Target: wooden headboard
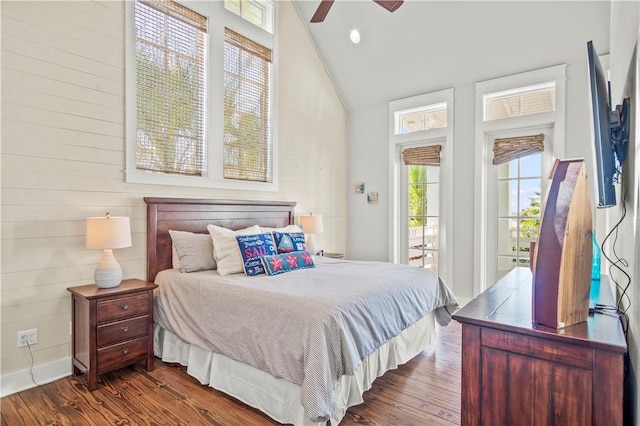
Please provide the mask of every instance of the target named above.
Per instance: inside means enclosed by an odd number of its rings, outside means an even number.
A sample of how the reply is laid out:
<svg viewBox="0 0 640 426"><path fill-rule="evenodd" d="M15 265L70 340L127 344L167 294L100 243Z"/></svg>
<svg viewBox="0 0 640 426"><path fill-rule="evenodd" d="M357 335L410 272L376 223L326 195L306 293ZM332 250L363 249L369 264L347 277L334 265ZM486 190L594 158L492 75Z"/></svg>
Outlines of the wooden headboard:
<svg viewBox="0 0 640 426"><path fill-rule="evenodd" d="M277 201L253 201L163 198L144 197L144 201L147 205L147 280L153 283L158 272L172 268L172 250L169 230L178 230L199 233L208 233L207 228L208 223L236 230L251 226L255 224L267 227L282 227L294 223L294 212L295 202Z"/></svg>

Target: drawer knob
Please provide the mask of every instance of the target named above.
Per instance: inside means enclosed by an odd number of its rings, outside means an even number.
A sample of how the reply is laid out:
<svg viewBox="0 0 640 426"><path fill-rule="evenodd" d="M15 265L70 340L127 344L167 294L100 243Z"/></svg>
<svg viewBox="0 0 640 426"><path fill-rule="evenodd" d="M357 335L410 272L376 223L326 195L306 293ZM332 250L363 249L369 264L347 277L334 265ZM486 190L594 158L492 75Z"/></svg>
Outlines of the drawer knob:
<svg viewBox="0 0 640 426"><path fill-rule="evenodd" d="M122 351L122 355L127 355L129 352L130 351L126 348L125 347Z"/></svg>
<svg viewBox="0 0 640 426"><path fill-rule="evenodd" d="M122 330L123 333L127 333L128 331L128 327L123 327Z"/></svg>
<svg viewBox="0 0 640 426"><path fill-rule="evenodd" d="M128 305L126 304L122 304L121 306L122 310L126 310L125 311L128 309Z"/></svg>

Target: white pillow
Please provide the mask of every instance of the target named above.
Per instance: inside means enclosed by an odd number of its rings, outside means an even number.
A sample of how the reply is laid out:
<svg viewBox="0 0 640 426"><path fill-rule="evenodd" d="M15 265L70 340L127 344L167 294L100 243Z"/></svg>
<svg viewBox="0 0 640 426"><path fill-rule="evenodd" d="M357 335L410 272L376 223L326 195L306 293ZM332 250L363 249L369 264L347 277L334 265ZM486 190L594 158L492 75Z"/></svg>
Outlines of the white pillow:
<svg viewBox="0 0 640 426"><path fill-rule="evenodd" d="M303 232L303 231L300 226L293 224L292 225L288 225L284 227L279 228L259 227L262 231L262 233L271 232L289 233L294 232Z"/></svg>
<svg viewBox="0 0 640 426"><path fill-rule="evenodd" d="M213 251L212 240L210 236L206 234L200 234L184 231L169 230L173 245L178 256L180 268L181 272L193 272L203 270L211 270L216 268L216 263L213 256Z"/></svg>
<svg viewBox="0 0 640 426"><path fill-rule="evenodd" d="M174 243L172 241L172 265L173 269L181 269L180 259L176 248Z"/></svg>
<svg viewBox="0 0 640 426"><path fill-rule="evenodd" d="M213 243L213 253L219 275L225 275L244 272L243 261L238 244L236 239L236 235L240 235L257 234L261 233L260 227L256 225L243 229L235 231L215 225L208 225L207 228L211 236Z"/></svg>

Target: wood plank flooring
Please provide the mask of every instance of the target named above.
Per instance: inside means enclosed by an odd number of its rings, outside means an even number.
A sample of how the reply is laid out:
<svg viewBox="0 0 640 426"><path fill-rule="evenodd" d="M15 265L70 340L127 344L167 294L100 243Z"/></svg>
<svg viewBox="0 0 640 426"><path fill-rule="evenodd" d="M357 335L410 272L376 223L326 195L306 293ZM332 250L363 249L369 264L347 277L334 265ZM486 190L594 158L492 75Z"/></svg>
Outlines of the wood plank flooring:
<svg viewBox="0 0 640 426"><path fill-rule="evenodd" d="M149 373L137 365L102 375L97 390L88 393L83 376L66 378L2 398L0 408L2 426L28 425L279 425L265 415L218 391L200 384L179 365L164 363L156 359L155 369ZM436 343L422 352L411 361L377 379L364 395L365 402L348 410L340 426L368 425L372 426L455 425L460 424L460 406L461 326L454 321L448 327L438 328Z"/></svg>

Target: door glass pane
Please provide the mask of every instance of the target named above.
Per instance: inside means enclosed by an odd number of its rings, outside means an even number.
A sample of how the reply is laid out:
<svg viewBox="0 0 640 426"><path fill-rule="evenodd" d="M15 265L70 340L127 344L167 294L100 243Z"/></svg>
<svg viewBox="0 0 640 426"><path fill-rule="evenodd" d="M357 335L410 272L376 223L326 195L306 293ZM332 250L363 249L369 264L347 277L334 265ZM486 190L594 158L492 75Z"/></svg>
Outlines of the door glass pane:
<svg viewBox="0 0 640 426"><path fill-rule="evenodd" d="M439 202L440 196L439 192L440 188L440 183L431 183L426 185L426 195L425 200L426 208L424 211L427 216L436 217L439 215Z"/></svg>
<svg viewBox="0 0 640 426"><path fill-rule="evenodd" d="M537 239L540 221L541 205L541 162L540 155L537 154L510 161L508 165L510 177L498 180L497 257L498 276L502 276L516 266L529 267L529 260L530 244Z"/></svg>
<svg viewBox="0 0 640 426"><path fill-rule="evenodd" d="M439 203L440 199L439 166L410 165L408 169L408 199L409 215L408 222L409 226L408 233L408 261L410 265L431 270L436 274L438 270L439 226Z"/></svg>
<svg viewBox="0 0 640 426"><path fill-rule="evenodd" d="M498 238L497 242L498 252L499 255L515 255L516 249L515 249L517 242L517 219L503 219L498 219Z"/></svg>
<svg viewBox="0 0 640 426"><path fill-rule="evenodd" d="M437 183L441 180L439 179L440 175L440 167L438 166L422 166L425 168L426 172L426 178L425 182L430 183Z"/></svg>
<svg viewBox="0 0 640 426"><path fill-rule="evenodd" d="M542 156L540 153L536 153L527 156L520 159L520 176L524 178L525 177L536 177L540 176L541 172L541 168Z"/></svg>

